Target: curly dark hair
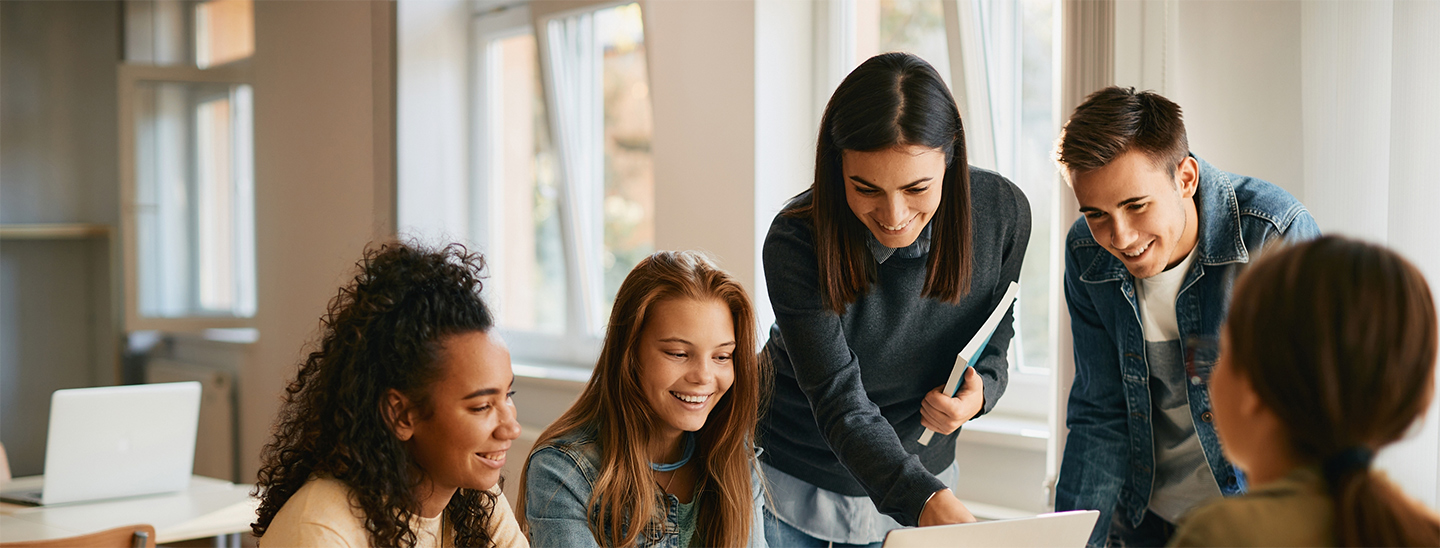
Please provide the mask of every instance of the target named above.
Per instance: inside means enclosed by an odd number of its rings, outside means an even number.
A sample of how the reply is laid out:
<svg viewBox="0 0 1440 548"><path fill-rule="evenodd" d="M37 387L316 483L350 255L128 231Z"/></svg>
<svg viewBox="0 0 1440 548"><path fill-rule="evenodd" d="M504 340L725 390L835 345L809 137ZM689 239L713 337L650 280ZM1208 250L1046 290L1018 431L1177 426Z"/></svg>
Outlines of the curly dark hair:
<svg viewBox="0 0 1440 548"><path fill-rule="evenodd" d="M315 474L326 475L346 484L352 492L352 502L364 511L368 531L374 546L413 546L418 538L409 525L420 504L416 492L421 478L415 461L382 415L382 403L389 388L403 393L423 410L429 408L430 387L444 375L440 357L442 339L455 334L487 331L494 325L492 314L480 295L484 258L455 243L437 251L412 243L389 243L367 249L358 264L359 273L331 300L321 322L319 349L310 353L287 388L271 440L262 451L255 495L261 498L257 521L251 526L255 536L263 536L280 508ZM498 499L489 492L460 488L447 505L444 515L453 527L455 546L492 546L486 524Z"/></svg>

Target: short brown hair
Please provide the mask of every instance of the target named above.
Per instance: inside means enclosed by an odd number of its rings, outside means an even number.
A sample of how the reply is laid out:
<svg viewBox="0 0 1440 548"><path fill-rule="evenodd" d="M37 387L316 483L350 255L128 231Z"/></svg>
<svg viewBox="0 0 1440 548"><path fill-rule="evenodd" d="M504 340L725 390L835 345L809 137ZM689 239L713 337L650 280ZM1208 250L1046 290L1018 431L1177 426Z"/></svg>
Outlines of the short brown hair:
<svg viewBox="0 0 1440 548"><path fill-rule="evenodd" d="M1150 157L1157 167L1164 167L1173 175L1175 167L1189 153L1187 137L1179 105L1152 91L1137 92L1133 87L1111 86L1092 93L1076 109L1064 127L1058 147L1058 161L1071 176L1102 168L1127 151L1140 150Z"/></svg>

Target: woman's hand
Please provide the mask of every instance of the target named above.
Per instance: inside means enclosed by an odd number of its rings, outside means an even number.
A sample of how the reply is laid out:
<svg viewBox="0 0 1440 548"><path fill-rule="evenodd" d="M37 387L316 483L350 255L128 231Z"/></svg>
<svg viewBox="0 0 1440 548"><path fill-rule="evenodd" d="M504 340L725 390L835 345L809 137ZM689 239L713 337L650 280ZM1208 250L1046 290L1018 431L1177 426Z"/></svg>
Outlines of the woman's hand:
<svg viewBox="0 0 1440 548"><path fill-rule="evenodd" d="M944 386L938 387L926 394L922 404L922 426L940 434L950 434L981 411L984 405L983 378L975 372L974 368L966 368L960 390L953 398L943 392Z"/></svg>
<svg viewBox="0 0 1440 548"><path fill-rule="evenodd" d="M949 488L933 493L923 508L918 521L918 526L924 527L928 526L976 522L976 518L953 493Z"/></svg>

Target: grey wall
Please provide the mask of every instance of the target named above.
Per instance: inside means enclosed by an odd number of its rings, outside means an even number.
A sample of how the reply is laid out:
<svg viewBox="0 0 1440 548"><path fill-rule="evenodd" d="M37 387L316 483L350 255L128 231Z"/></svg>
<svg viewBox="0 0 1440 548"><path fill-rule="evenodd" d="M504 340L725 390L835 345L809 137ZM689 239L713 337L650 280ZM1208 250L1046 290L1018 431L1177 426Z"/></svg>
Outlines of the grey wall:
<svg viewBox="0 0 1440 548"><path fill-rule="evenodd" d="M0 224L59 223L88 223L114 226L118 217L116 67L119 56L119 2L0 1ZM107 238L82 239L0 240L0 433L15 476L42 472L50 393L55 389L111 384L115 381Z"/></svg>
<svg viewBox="0 0 1440 548"><path fill-rule="evenodd" d="M0 1L0 126L0 224L77 222L113 224L118 220L116 66L119 56L119 2Z"/></svg>

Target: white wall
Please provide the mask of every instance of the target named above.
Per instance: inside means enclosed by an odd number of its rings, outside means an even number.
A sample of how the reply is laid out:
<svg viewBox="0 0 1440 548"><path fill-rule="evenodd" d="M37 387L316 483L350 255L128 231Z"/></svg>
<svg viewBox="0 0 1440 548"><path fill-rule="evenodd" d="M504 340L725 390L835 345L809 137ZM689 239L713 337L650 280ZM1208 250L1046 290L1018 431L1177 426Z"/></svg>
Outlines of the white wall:
<svg viewBox="0 0 1440 548"><path fill-rule="evenodd" d="M1182 106L1192 151L1224 170L1256 177L1275 183L1303 200L1304 186L1302 163L1300 2L1288 1L1222 2L1202 1L1178 2L1179 37L1174 80L1170 90L1159 90Z"/></svg>
<svg viewBox="0 0 1440 548"><path fill-rule="evenodd" d="M815 149L823 103L817 105L815 75L815 38L813 30L815 14L819 11L813 3L787 0L760 0L755 3L754 26L755 39L754 56L755 71L754 92L754 226L753 259L756 270L752 296L755 302L762 341L768 338L768 331L774 320L760 256L764 239L774 218L787 200L809 187L813 180Z"/></svg>
<svg viewBox="0 0 1440 548"><path fill-rule="evenodd" d="M262 445L268 441L282 391L318 335L319 322L328 302L353 274L353 266L367 243L394 234L394 4L387 2L351 2L297 1L255 3L256 52L254 57L256 226L258 301L256 324L260 334L252 363L241 375L241 472L243 478L253 478Z"/></svg>
<svg viewBox="0 0 1440 548"><path fill-rule="evenodd" d="M750 0L694 0L682 2L649 1L643 4L654 122L652 148L655 173L655 248L706 250L755 296L757 263L754 247L756 226L755 190L755 3Z"/></svg>

